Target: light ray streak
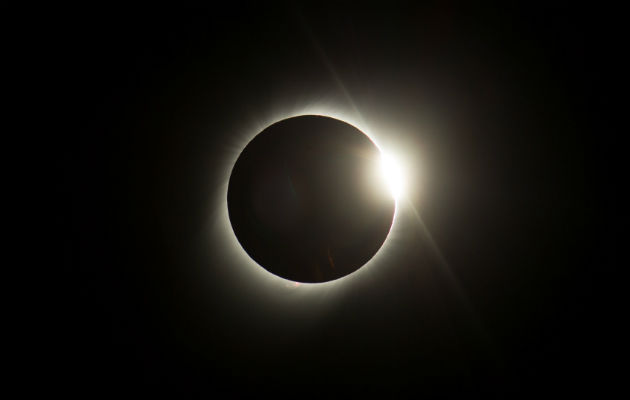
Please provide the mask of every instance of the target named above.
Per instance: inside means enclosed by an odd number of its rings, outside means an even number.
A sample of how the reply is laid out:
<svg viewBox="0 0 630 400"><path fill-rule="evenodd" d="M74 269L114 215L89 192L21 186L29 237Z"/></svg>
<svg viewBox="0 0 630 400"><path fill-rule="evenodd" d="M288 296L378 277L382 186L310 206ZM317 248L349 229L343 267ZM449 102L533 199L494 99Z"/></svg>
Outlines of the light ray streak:
<svg viewBox="0 0 630 400"><path fill-rule="evenodd" d="M472 325L476 332L489 348L493 350L495 360L499 359L492 339L485 328L479 316L462 286L457 277L453 272L450 266L426 225L423 221L417 209L411 201L407 199L407 208L413 212L414 217L430 247L436 257L440 267L440 271L446 275L448 281L465 310L466 314L469 318Z"/></svg>
<svg viewBox="0 0 630 400"><path fill-rule="evenodd" d="M366 125L365 120L362 114L359 110L354 100L329 57L327 55L324 49L313 33L309 26L303 18L301 18L303 28L313 46L319 55L324 65L330 74L333 80L358 118L362 125Z"/></svg>

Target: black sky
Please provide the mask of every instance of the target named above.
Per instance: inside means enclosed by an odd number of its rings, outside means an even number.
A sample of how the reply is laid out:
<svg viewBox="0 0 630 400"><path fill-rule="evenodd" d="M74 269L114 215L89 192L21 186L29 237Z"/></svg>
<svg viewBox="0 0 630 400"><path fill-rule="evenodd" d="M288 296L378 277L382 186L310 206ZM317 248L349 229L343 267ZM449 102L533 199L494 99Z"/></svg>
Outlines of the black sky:
<svg viewBox="0 0 630 400"><path fill-rule="evenodd" d="M593 350L585 343L593 330L592 276L599 239L592 237L592 165L598 150L592 146L593 94L597 80L592 73L593 24L572 7L462 7L446 4L421 7L406 2L374 7L242 3L227 7L190 11L91 11L61 28L71 53L66 72L78 84L71 94L79 127L66 152L66 177L70 212L67 254L67 334L63 345L68 374L87 388L159 387L241 389L256 384L303 384L310 388L331 384L382 385L390 388L450 385L514 394L550 385L564 391L589 374ZM410 197L449 267L444 266L423 230L407 222L404 238L392 247L393 257L370 279L360 281L339 294L310 305L290 297L264 298L265 290L239 272L240 260L226 259L224 247L208 225L218 202L225 198L224 168L251 121L282 113L284 108L320 101L351 111L350 99L365 118L400 147L421 158L422 173L411 171Z"/></svg>

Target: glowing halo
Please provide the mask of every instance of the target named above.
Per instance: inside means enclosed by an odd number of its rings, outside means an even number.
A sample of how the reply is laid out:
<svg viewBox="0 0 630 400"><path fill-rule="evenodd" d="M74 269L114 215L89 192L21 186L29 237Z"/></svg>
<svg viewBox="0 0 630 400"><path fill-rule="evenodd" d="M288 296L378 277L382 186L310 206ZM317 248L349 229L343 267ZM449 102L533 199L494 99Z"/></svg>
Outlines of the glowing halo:
<svg viewBox="0 0 630 400"><path fill-rule="evenodd" d="M394 214L390 228L382 245L373 257L365 264L355 272L335 280L321 283L297 283L277 276L268 271L257 263L245 252L233 231L228 213L227 194L230 175L233 167L242 151L250 141L267 127L281 120L304 115L314 115L332 118L345 122L355 127L365 134L377 147L385 159L391 162L391 154L384 152L379 143L379 137L370 128L361 117L356 117L340 112L338 107L316 106L311 105L292 112L275 113L263 122L259 121L244 129L242 134L237 135L238 142L232 147L230 157L223 172L224 180L220 191L221 195L220 212L214 228L220 230L225 234L219 236L224 242L223 247L230 257L244 266L243 271L238 272L252 277L270 290L304 295L328 293L332 291L336 291L357 280L368 276L374 271L374 267L384 262L391 250L391 242L398 234L398 217L402 203L402 176L396 175L398 190L393 191L395 203ZM399 166L396 173L401 174Z"/></svg>

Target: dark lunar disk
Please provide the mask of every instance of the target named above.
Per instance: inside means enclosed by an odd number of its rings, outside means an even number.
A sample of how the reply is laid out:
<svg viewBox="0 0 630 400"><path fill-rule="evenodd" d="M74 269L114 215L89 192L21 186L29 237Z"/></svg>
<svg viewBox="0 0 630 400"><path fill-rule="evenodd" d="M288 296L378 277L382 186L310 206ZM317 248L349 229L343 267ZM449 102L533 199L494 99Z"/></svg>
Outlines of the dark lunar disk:
<svg viewBox="0 0 630 400"><path fill-rule="evenodd" d="M354 272L371 259L383 243L391 227L396 203L379 177L380 152L373 142L357 128L336 119L320 116L300 116L280 121L266 128L247 145L236 162L231 175L228 190L228 207L231 224L239 242L252 259L271 273L291 281L316 283L334 280Z"/></svg>

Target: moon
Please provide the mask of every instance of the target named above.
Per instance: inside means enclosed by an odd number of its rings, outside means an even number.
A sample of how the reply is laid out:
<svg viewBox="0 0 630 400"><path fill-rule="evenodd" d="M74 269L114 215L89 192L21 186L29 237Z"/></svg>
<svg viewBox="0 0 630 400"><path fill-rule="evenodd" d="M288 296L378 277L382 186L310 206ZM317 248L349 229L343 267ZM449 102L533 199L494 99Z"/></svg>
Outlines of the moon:
<svg viewBox="0 0 630 400"><path fill-rule="evenodd" d="M326 116L304 115L281 120L267 127L249 142L237 159L230 176L227 197L229 219L235 235L245 252L259 265L272 274L294 282L319 283L336 280L356 271L368 262L381 248L391 228L395 212L397 187L385 172L390 170L388 162L371 139L357 128L343 121Z"/></svg>

